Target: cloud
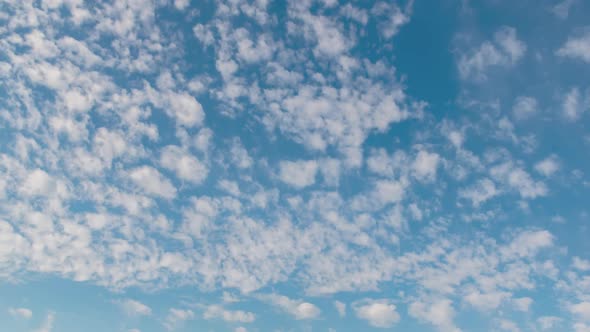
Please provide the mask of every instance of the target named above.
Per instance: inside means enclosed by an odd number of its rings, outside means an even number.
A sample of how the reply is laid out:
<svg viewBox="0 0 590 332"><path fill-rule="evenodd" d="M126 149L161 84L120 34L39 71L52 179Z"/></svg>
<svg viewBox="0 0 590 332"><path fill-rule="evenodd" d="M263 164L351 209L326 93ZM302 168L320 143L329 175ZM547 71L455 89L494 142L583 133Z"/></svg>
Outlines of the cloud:
<svg viewBox="0 0 590 332"><path fill-rule="evenodd" d="M228 322L235 322L250 323L254 321L256 317L253 313L240 310L232 311L224 308L218 305L211 305L206 308L202 318L208 319L222 319Z"/></svg>
<svg viewBox="0 0 590 332"><path fill-rule="evenodd" d="M414 174L418 179L434 180L436 177L437 170L440 159L439 155L435 153L432 153L422 150L417 154L412 166Z"/></svg>
<svg viewBox="0 0 590 332"><path fill-rule="evenodd" d="M27 308L10 308L9 307L8 312L11 316L25 319L29 319L31 318L33 314L31 310Z"/></svg>
<svg viewBox="0 0 590 332"><path fill-rule="evenodd" d="M283 161L280 163L279 178L285 183L297 189L301 189L314 184L316 179L316 174L318 170L318 166L317 162L312 160L308 161L299 160L297 161Z"/></svg>
<svg viewBox="0 0 590 332"><path fill-rule="evenodd" d="M496 196L500 193L496 186L494 182L487 178L477 180L477 183L473 186L459 191L459 197L467 199L471 201L473 206L478 206L483 203Z"/></svg>
<svg viewBox="0 0 590 332"><path fill-rule="evenodd" d="M34 330L34 332L51 332L53 329L55 317L55 315L53 312L49 312L46 316L42 323L40 327Z"/></svg>
<svg viewBox="0 0 590 332"><path fill-rule="evenodd" d="M400 316L396 310L396 306L388 300L373 300L367 299L353 304L353 308L358 318L368 321L371 326L382 328L390 328L400 320Z"/></svg>
<svg viewBox="0 0 590 332"><path fill-rule="evenodd" d="M556 51L556 53L558 56L570 58L580 60L584 62L590 63L590 29L586 28L579 33L574 35L570 36L563 46Z"/></svg>
<svg viewBox="0 0 590 332"><path fill-rule="evenodd" d="M542 316L537 319L537 322L540 327L543 331L552 329L558 324L562 321L562 319L558 317L552 316Z"/></svg>
<svg viewBox="0 0 590 332"><path fill-rule="evenodd" d="M258 296L263 300L266 301L276 306L285 312L291 315L298 320L304 320L315 319L320 315L321 311L318 307L311 303L305 302L301 300L294 300L289 298L285 296L274 294L266 294Z"/></svg>
<svg viewBox="0 0 590 332"><path fill-rule="evenodd" d="M487 76L487 72L490 68L497 67L509 67L513 66L525 55L527 47L525 43L517 38L517 34L515 29L511 27L501 27L494 35L494 41L486 41L477 48L459 55L458 64L459 73L462 79L486 80Z"/></svg>
<svg viewBox="0 0 590 332"><path fill-rule="evenodd" d="M205 165L190 153L177 146L165 146L162 150L160 158L160 164L165 168L169 170L174 171L177 177L182 180L188 181L195 184L199 184L204 181L208 174L208 167Z"/></svg>
<svg viewBox="0 0 590 332"><path fill-rule="evenodd" d="M150 166L141 166L133 169L129 172L129 178L140 188L146 193L168 199L171 199L175 197L177 192L176 189L172 183L156 169Z"/></svg>
<svg viewBox="0 0 590 332"><path fill-rule="evenodd" d="M193 311L186 309L170 308L168 313L163 324L166 329L170 331L174 330L182 325L185 321L193 319L195 316Z"/></svg>
<svg viewBox="0 0 590 332"><path fill-rule="evenodd" d="M554 173L558 171L560 167L559 159L554 155L552 155L541 161L535 164L535 170L539 173L546 177L551 177Z"/></svg>
<svg viewBox="0 0 590 332"><path fill-rule="evenodd" d="M518 119L525 119L530 117L537 113L538 109L538 103L536 99L532 97L526 96L520 96L516 98L516 99L513 105L512 109L514 116Z"/></svg>
<svg viewBox="0 0 590 332"><path fill-rule="evenodd" d="M585 321L590 322L590 302L581 302L579 303L570 305L569 307L569 311L576 316Z"/></svg>
<svg viewBox="0 0 590 332"><path fill-rule="evenodd" d="M151 308L144 304L138 301L130 299L126 299L117 302L118 304L125 313L130 316L148 316L152 314Z"/></svg>
<svg viewBox="0 0 590 332"><path fill-rule="evenodd" d="M456 327L453 322L453 319L455 315L455 311L450 300L446 299L441 299L429 302L415 301L410 304L409 311L410 316L429 323L437 328L440 332L460 332L461 330Z"/></svg>
<svg viewBox="0 0 590 332"><path fill-rule="evenodd" d="M581 115L588 107L588 101L584 99L584 97L580 91L580 89L576 87L572 87L568 92L563 95L562 105L562 109L564 117L568 120L573 121L578 119Z"/></svg>
<svg viewBox="0 0 590 332"><path fill-rule="evenodd" d="M346 304L342 302L338 301L334 301L334 305L340 317L345 317L346 315Z"/></svg>

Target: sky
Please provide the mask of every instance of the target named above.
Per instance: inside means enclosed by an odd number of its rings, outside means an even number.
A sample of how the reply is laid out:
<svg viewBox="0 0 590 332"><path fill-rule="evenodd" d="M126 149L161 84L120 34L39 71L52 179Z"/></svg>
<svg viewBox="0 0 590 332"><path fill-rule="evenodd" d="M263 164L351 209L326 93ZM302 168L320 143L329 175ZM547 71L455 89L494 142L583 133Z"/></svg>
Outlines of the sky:
<svg viewBox="0 0 590 332"><path fill-rule="evenodd" d="M13 332L302 331L509 332L590 331L590 2L583 0L392 0L388 1L334 0L0 0L0 330Z"/></svg>

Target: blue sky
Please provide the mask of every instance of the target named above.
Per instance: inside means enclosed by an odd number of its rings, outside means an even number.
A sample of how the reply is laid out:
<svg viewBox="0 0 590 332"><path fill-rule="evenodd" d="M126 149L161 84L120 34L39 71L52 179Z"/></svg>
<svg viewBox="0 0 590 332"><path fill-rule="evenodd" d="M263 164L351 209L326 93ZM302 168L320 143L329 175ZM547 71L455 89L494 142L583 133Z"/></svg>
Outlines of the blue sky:
<svg viewBox="0 0 590 332"><path fill-rule="evenodd" d="M57 0L2 0L0 10L0 330L45 332L104 331L411 331L455 332L482 331L590 331L590 235L589 224L590 162L590 3L582 0L505 1L501 0L381 1L298 0L131 0L109 1Z"/></svg>

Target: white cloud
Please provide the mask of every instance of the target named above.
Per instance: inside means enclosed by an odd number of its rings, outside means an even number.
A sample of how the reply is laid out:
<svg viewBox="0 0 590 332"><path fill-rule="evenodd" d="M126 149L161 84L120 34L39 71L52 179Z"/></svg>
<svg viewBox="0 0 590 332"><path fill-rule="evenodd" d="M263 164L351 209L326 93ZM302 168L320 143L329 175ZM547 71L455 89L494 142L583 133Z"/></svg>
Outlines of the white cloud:
<svg viewBox="0 0 590 332"><path fill-rule="evenodd" d="M213 319L221 319L228 322L236 322L249 323L253 322L256 318L255 313L239 310L234 311L225 309L221 306L217 305L209 305L206 309L203 315L203 318L208 320Z"/></svg>
<svg viewBox="0 0 590 332"><path fill-rule="evenodd" d="M581 271L590 271L590 260L588 260L582 259L578 257L574 257L573 260L572 265L574 269Z"/></svg>
<svg viewBox="0 0 590 332"><path fill-rule="evenodd" d="M301 189L314 184L316 178L316 174L318 170L318 165L316 161L311 160L307 161L300 160L298 161L281 161L280 163L279 178L285 183L298 189Z"/></svg>
<svg viewBox="0 0 590 332"><path fill-rule="evenodd" d="M400 316L396 310L396 306L388 300L371 300L367 299L353 304L353 308L358 318L368 321L371 326L382 328L390 328L400 320Z"/></svg>
<svg viewBox="0 0 590 332"><path fill-rule="evenodd" d="M11 316L20 318L29 319L31 318L33 314L31 310L27 308L10 308L9 307L8 312Z"/></svg>
<svg viewBox="0 0 590 332"><path fill-rule="evenodd" d="M274 294L267 294L258 296L263 300L268 302L278 307L285 312L291 315L298 320L304 320L315 319L320 315L321 311L318 307L311 303L305 302L301 300L294 300L289 298L285 296Z"/></svg>
<svg viewBox="0 0 590 332"><path fill-rule="evenodd" d="M590 63L590 29L587 28L581 33L574 36L570 36L564 45L556 52L558 56L566 57L580 60L585 62Z"/></svg>
<svg viewBox="0 0 590 332"><path fill-rule="evenodd" d="M585 321L590 322L590 302L581 302L579 303L570 305L569 307L569 311L581 319Z"/></svg>
<svg viewBox="0 0 590 332"><path fill-rule="evenodd" d="M481 311L491 311L497 309L505 299L509 298L511 294L506 292L496 292L482 293L478 291L472 291L464 297L465 301L470 304L477 309Z"/></svg>
<svg viewBox="0 0 590 332"><path fill-rule="evenodd" d="M147 193L162 197L168 199L173 199L176 195L176 189L172 183L156 169L150 166L141 166L133 169L129 172L129 178L140 188Z"/></svg>
<svg viewBox="0 0 590 332"><path fill-rule="evenodd" d="M436 177L437 170L440 159L439 155L435 153L432 153L422 150L417 154L412 166L414 174L418 179L427 180L434 180Z"/></svg>
<svg viewBox="0 0 590 332"><path fill-rule="evenodd" d="M501 330L505 331L514 332L519 332L521 331L519 327L513 322L505 319L502 319L498 321L498 326Z"/></svg>
<svg viewBox="0 0 590 332"><path fill-rule="evenodd" d="M520 311L524 312L528 312L533 301L531 298L527 297L521 297L523 298L519 298L513 299L513 303L515 308Z"/></svg>
<svg viewBox="0 0 590 332"><path fill-rule="evenodd" d="M554 155L552 155L541 161L536 164L535 165L535 170L539 173L546 177L549 177L559 170L560 166L559 159Z"/></svg>
<svg viewBox="0 0 590 332"><path fill-rule="evenodd" d="M513 105L512 109L514 116L518 119L525 119L530 117L537 113L538 109L538 103L536 99L532 97L526 96L520 96L516 98L516 99Z"/></svg>
<svg viewBox="0 0 590 332"><path fill-rule="evenodd" d="M413 317L431 324L437 328L442 332L460 332L461 330L456 327L453 322L455 311L450 300L446 299L441 299L430 302L416 301L411 303L409 309L409 314Z"/></svg>
<svg viewBox="0 0 590 332"><path fill-rule="evenodd" d="M495 183L488 178L484 178L477 181L477 183L473 186L459 191L459 197L467 199L471 201L473 206L478 206L481 204L498 195L499 191L496 187Z"/></svg>
<svg viewBox="0 0 590 332"><path fill-rule="evenodd" d="M346 304L342 302L338 301L334 301L334 305L340 317L345 317L346 315Z"/></svg>
<svg viewBox="0 0 590 332"><path fill-rule="evenodd" d="M542 316L537 319L537 322L540 327L542 331L554 329L553 328L560 323L562 319L558 317L552 316Z"/></svg>
<svg viewBox="0 0 590 332"><path fill-rule="evenodd" d="M131 299L126 299L117 302L118 304L125 313L130 316L148 316L152 314L151 308L144 304L138 301Z"/></svg>
<svg viewBox="0 0 590 332"><path fill-rule="evenodd" d="M193 311L186 309L170 308L168 313L163 324L166 329L170 331L174 330L183 324L185 321L193 319L195 315Z"/></svg>
<svg viewBox="0 0 590 332"><path fill-rule="evenodd" d="M205 114L201 105L195 98L187 93L171 93L169 96L170 109L168 111L171 115L175 117L179 124L188 127L200 126L203 122L205 117Z"/></svg>
<svg viewBox="0 0 590 332"><path fill-rule="evenodd" d="M516 30L511 27L502 27L495 33L493 42L486 41L479 47L466 53L461 54L458 61L458 67L460 75L463 79L485 80L487 77L487 71L493 67L509 67L515 65L524 55L527 48L524 42L517 38Z"/></svg>
<svg viewBox="0 0 590 332"><path fill-rule="evenodd" d="M163 148L160 157L160 164L167 169L175 172L176 176L180 179L188 181L192 183L199 184L204 181L208 174L208 169L206 165L200 161L189 152L177 146L170 145Z"/></svg>
<svg viewBox="0 0 590 332"><path fill-rule="evenodd" d="M588 102L583 100L583 98L579 88L573 87L563 96L562 107L563 114L566 119L572 121L577 120L585 110Z"/></svg>

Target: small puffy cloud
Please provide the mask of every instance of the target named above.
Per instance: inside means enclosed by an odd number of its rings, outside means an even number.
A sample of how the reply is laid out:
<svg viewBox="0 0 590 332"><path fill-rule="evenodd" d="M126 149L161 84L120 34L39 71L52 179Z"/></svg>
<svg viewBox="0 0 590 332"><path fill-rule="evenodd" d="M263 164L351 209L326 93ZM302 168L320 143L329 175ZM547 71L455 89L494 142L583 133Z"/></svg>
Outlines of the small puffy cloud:
<svg viewBox="0 0 590 332"><path fill-rule="evenodd" d="M55 182L51 176L43 170L39 169L35 169L30 172L27 176L24 182L19 190L23 194L27 196L46 196L50 194L54 191L55 186Z"/></svg>
<svg viewBox="0 0 590 332"><path fill-rule="evenodd" d="M388 300L383 299L375 300L366 299L353 304L353 308L357 317L367 321L372 326L380 328L390 328L400 320L400 316L396 310L396 306Z"/></svg>
<svg viewBox="0 0 590 332"><path fill-rule="evenodd" d="M422 150L418 152L418 153L412 165L413 174L417 178L423 180L432 180L436 178L437 169L440 160L440 156L436 153L432 153Z"/></svg>
<svg viewBox="0 0 590 332"><path fill-rule="evenodd" d="M298 320L305 320L317 318L320 315L321 311L318 307L311 303L306 302L299 300L294 300L282 295L274 294L269 294L265 295L261 295L260 298L278 307L285 312L291 315Z"/></svg>
<svg viewBox="0 0 590 332"><path fill-rule="evenodd" d="M242 326L238 327L233 331L236 332L247 332L247 329L244 327L240 327Z"/></svg>
<svg viewBox="0 0 590 332"><path fill-rule="evenodd" d="M477 181L477 183L469 188L463 189L459 191L459 197L467 199L471 201L473 206L477 206L476 207L490 199L499 194L499 191L496 187L495 183L488 178L484 178Z"/></svg>
<svg viewBox="0 0 590 332"><path fill-rule="evenodd" d="M162 149L160 160L162 167L175 172L176 176L180 179L188 181L197 184L201 183L208 175L208 167L200 161L189 152L184 150L177 146L170 145Z"/></svg>
<svg viewBox="0 0 590 332"><path fill-rule="evenodd" d="M228 310L218 305L209 305L206 309L203 315L204 319L210 320L211 319L221 319L228 322L236 322L249 323L255 321L255 316L253 313L240 310L232 311L233 310Z"/></svg>
<svg viewBox="0 0 590 332"><path fill-rule="evenodd" d="M523 297L521 298L516 298L512 300L513 304L515 308L516 309L523 312L528 312L533 301L531 298L527 297Z"/></svg>
<svg viewBox="0 0 590 332"><path fill-rule="evenodd" d="M542 316L537 319L537 323L542 331L554 329L553 328L560 323L562 319L558 317L552 316Z"/></svg>
<svg viewBox="0 0 590 332"><path fill-rule="evenodd" d="M513 105L512 109L514 116L518 119L522 119L529 118L537 112L538 107L538 103L536 99L532 97L526 96L520 96L516 98L516 99Z"/></svg>
<svg viewBox="0 0 590 332"><path fill-rule="evenodd" d="M503 331L514 332L519 332L521 331L519 327L513 322L505 319L502 319L498 321L498 328Z"/></svg>
<svg viewBox="0 0 590 332"><path fill-rule="evenodd" d="M126 299L117 302L121 308L127 315L132 316L149 316L152 312L151 308L144 304L138 301L131 299Z"/></svg>
<svg viewBox="0 0 590 332"><path fill-rule="evenodd" d="M590 28L586 28L580 33L574 36L570 36L563 46L555 53L559 56L571 58L580 60L585 62L590 63Z"/></svg>
<svg viewBox="0 0 590 332"><path fill-rule="evenodd" d="M163 324L166 329L170 331L175 329L183 324L187 320L193 319L195 316L193 311L187 309L183 309L171 308L168 313Z"/></svg>
<svg viewBox="0 0 590 332"><path fill-rule="evenodd" d="M129 172L129 178L140 188L146 193L162 197L168 199L173 199L176 195L176 189L172 183L156 169L150 166L141 166L133 169Z"/></svg>
<svg viewBox="0 0 590 332"><path fill-rule="evenodd" d="M280 162L279 178L285 183L297 189L301 189L314 184L316 179L316 175L318 170L318 166L317 162L312 160L308 161L298 160L300 161L284 161Z"/></svg>
<svg viewBox="0 0 590 332"><path fill-rule="evenodd" d="M453 319L455 315L455 311L450 300L446 299L439 299L441 300L427 301L416 301L410 304L409 311L409 315L421 321L426 322L438 328L442 332L460 332L461 330L456 327L453 322Z"/></svg>
<svg viewBox="0 0 590 332"><path fill-rule="evenodd" d="M11 316L20 318L29 319L32 317L32 312L30 309L24 308L12 308L8 309L8 312Z"/></svg>
<svg viewBox="0 0 590 332"><path fill-rule="evenodd" d="M588 260L582 259L578 257L575 257L573 258L572 267L575 269L579 271L590 271L590 260Z"/></svg>
<svg viewBox="0 0 590 332"><path fill-rule="evenodd" d="M516 30L511 27L502 27L494 34L494 41L486 41L478 48L466 53L461 54L458 61L458 67L461 78L468 79L485 80L487 77L486 71L492 67L507 67L515 65L524 55L527 48L524 42L517 38Z"/></svg>
<svg viewBox="0 0 590 332"><path fill-rule="evenodd" d="M553 155L537 163L534 167L536 171L546 177L549 177L559 170L560 166L558 159L555 155Z"/></svg>
<svg viewBox="0 0 590 332"><path fill-rule="evenodd" d="M564 95L562 101L562 108L563 116L568 120L573 121L578 119L587 107L588 101L585 101L579 88L574 87L567 91Z"/></svg>
<svg viewBox="0 0 590 332"><path fill-rule="evenodd" d="M175 93L171 93L169 97L169 107L168 112L171 116L175 117L178 123L186 127L200 126L204 120L205 114L201 105L194 97L186 93L179 94Z"/></svg>
<svg viewBox="0 0 590 332"><path fill-rule="evenodd" d="M569 311L581 319L585 321L590 322L590 302L581 302L579 303L570 305L569 307Z"/></svg>
<svg viewBox="0 0 590 332"><path fill-rule="evenodd" d="M478 291L472 291L464 297L465 301L470 304L475 308L481 311L491 311L497 309L504 300L510 297L510 293L500 291L496 292L482 293Z"/></svg>

